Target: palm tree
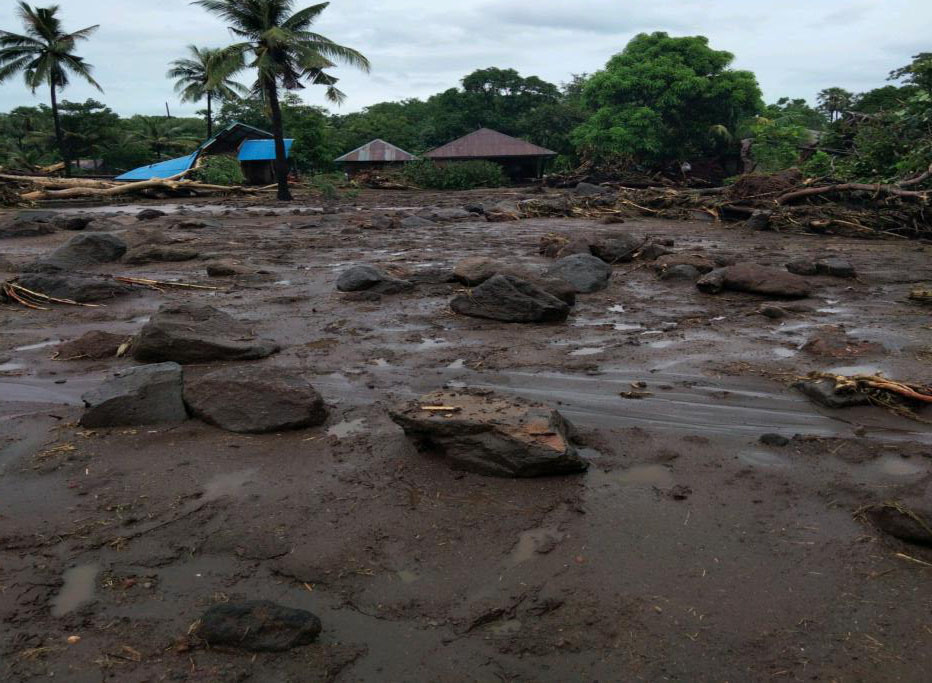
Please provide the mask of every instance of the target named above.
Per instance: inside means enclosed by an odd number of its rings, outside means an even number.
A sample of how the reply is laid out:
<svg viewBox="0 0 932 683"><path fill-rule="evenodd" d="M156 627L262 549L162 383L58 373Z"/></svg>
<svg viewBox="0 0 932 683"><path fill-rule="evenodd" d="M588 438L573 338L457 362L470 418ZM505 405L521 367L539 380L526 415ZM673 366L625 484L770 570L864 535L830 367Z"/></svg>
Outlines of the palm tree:
<svg viewBox="0 0 932 683"><path fill-rule="evenodd" d="M102 88L91 76L92 67L73 52L78 41L86 40L99 28L97 24L72 33L64 33L58 14L59 7L55 5L44 8L32 8L26 2L19 0L18 14L26 29L25 36L0 30L0 83L19 73L23 73L27 87L34 93L41 85L49 85L51 93L51 105L57 142L64 163L66 176L70 176L70 165L65 144L58 108L57 91L69 85L69 73L80 77L102 92Z"/></svg>
<svg viewBox="0 0 932 683"><path fill-rule="evenodd" d="M293 12L295 0L194 0L193 4L198 5L228 21L231 32L243 41L228 48L248 59L248 67L256 69L258 75L253 90L263 98L270 110L276 151L275 171L278 183L278 198L283 201L292 200L287 183L288 166L285 151L279 95L279 86L289 91L304 88L303 83L326 86L328 99L339 104L346 96L335 87L337 79L324 71L334 65L331 59L340 61L368 72L370 65L366 57L355 50L335 43L330 39L308 30L330 3L324 2Z"/></svg>
<svg viewBox="0 0 932 683"><path fill-rule="evenodd" d="M823 90L818 93L817 98L819 105L819 109L828 115L830 123L836 121L847 110L852 106L854 96L851 92L839 87L832 87Z"/></svg>
<svg viewBox="0 0 932 683"><path fill-rule="evenodd" d="M154 152L158 161L162 159L163 152L177 152L197 145L197 140L186 136L183 127L172 124L170 118L158 116L133 117L142 125L133 134L134 139L142 143Z"/></svg>
<svg viewBox="0 0 932 683"><path fill-rule="evenodd" d="M199 48L191 44L188 48L190 57L173 61L167 74L168 78L176 79L175 91L180 95L182 102L199 102L206 97L207 107L206 118L208 139L212 138L213 129L212 106L214 100L235 100L248 93L248 89L231 78L245 66L242 53L221 49Z"/></svg>

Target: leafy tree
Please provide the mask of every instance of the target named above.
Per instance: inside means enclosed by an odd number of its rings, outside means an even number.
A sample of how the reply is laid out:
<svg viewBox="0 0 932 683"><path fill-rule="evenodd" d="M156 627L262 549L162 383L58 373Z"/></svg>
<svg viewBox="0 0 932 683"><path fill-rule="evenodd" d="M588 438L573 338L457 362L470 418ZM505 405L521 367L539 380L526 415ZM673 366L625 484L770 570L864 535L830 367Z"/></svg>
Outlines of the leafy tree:
<svg viewBox="0 0 932 683"><path fill-rule="evenodd" d="M74 160L85 158L98 159L109 149L118 144L118 136L120 128L120 117L102 103L91 99L81 103L63 101L60 106L62 128L64 133L64 141L68 158Z"/></svg>
<svg viewBox="0 0 932 683"><path fill-rule="evenodd" d="M44 84L50 88L51 107L58 147L64 162L66 176L70 175L70 165L61 124L56 92L69 84L69 73L80 77L102 92L101 88L91 75L92 67L74 52L77 42L88 39L97 30L98 24L72 33L65 33L57 13L59 7L35 8L20 0L17 12L26 29L26 34L17 34L0 30L0 83L19 73L23 74L27 85L33 93Z"/></svg>
<svg viewBox="0 0 932 683"><path fill-rule="evenodd" d="M202 48L191 45L187 47L190 57L173 61L166 77L176 80L175 90L180 96L182 102L198 102L206 98L206 111L207 137L211 138L213 134L212 107L214 101L235 100L247 93L247 88L233 79L233 76L244 68L243 53L220 49Z"/></svg>
<svg viewBox="0 0 932 683"><path fill-rule="evenodd" d="M738 123L762 109L761 92L753 73L729 68L734 58L732 53L710 49L707 38L701 36L673 38L662 32L641 34L630 41L623 51L610 59L605 69L593 75L583 88L583 102L594 114L574 131L573 139L584 155L595 158L614 157L649 163L665 163L703 153L715 147L717 143L710 134L715 126L722 126L729 131L736 130Z"/></svg>
<svg viewBox="0 0 932 683"><path fill-rule="evenodd" d="M854 100L854 96L851 92L839 87L832 87L824 89L818 93L817 98L819 109L828 116L830 122L836 121L843 113L851 108Z"/></svg>
<svg viewBox="0 0 932 683"><path fill-rule="evenodd" d="M860 113L869 114L878 114L884 112L894 111L902 109L912 96L919 91L918 87L910 85L902 86L889 85L857 95L852 103L852 109Z"/></svg>
<svg viewBox="0 0 932 683"><path fill-rule="evenodd" d="M799 160L800 148L809 141L809 135L807 129L789 119L785 119L776 121L760 117L751 128L754 140L751 152L755 163L755 170L765 172L773 172L796 166Z"/></svg>
<svg viewBox="0 0 932 683"><path fill-rule="evenodd" d="M328 99L338 103L345 97L335 86L337 79L325 71L333 65L332 58L368 72L370 62L358 51L338 44L327 38L310 30L312 25L330 3L320 3L293 13L294 0L195 0L194 4L198 5L226 20L231 30L242 42L232 45L230 50L249 58L248 67L256 69L257 77L254 89L269 105L276 151L275 169L278 182L278 199L285 201L291 200L287 179L288 167L285 151L282 115L279 98L279 88L290 90L302 89L306 83L326 86Z"/></svg>
<svg viewBox="0 0 932 683"><path fill-rule="evenodd" d="M779 123L789 123L813 130L822 130L826 127L827 119L822 112L809 106L805 99L792 99L785 97L772 104L766 106L763 115L768 120Z"/></svg>
<svg viewBox="0 0 932 683"><path fill-rule="evenodd" d="M407 99L400 102L385 102L376 104L354 113L333 117L332 123L336 137L336 148L342 153L359 147L375 139L382 139L416 155L431 147L429 139L432 128L429 109L426 103L416 99Z"/></svg>
<svg viewBox="0 0 932 683"><path fill-rule="evenodd" d="M890 73L889 80L900 80L917 87L932 98L932 52L923 52L914 56L913 60L910 64L895 70Z"/></svg>

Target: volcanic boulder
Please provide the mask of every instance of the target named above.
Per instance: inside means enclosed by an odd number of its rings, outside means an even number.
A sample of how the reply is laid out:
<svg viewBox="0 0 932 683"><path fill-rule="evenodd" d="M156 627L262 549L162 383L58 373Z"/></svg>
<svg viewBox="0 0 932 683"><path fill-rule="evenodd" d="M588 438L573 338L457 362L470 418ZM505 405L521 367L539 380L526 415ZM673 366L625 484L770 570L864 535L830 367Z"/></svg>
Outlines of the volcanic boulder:
<svg viewBox="0 0 932 683"><path fill-rule="evenodd" d="M709 293L717 293L723 289L784 298L804 298L810 295L812 290L811 284L804 278L786 271L748 263L741 263L713 271L698 281L697 286L700 290Z"/></svg>
<svg viewBox="0 0 932 683"><path fill-rule="evenodd" d="M321 622L315 615L305 610L288 608L269 601L250 601L238 603L220 603L209 608L198 621L193 633L209 645L231 647L254 652L281 652L315 642L321 631Z"/></svg>
<svg viewBox="0 0 932 683"><path fill-rule="evenodd" d="M70 275L54 273L36 273L22 275L18 278L17 283L29 290L62 299L69 299L79 303L88 303L107 300L130 294L134 291L134 287L108 278L78 275Z"/></svg>
<svg viewBox="0 0 932 683"><path fill-rule="evenodd" d="M451 303L452 310L462 315L508 322L526 323L539 322L563 322L567 317L571 308L567 303L534 284L509 275L496 275L469 292L455 297Z"/></svg>
<svg viewBox="0 0 932 683"><path fill-rule="evenodd" d="M517 398L507 397L490 392L440 390L391 412L391 417L422 452L442 456L454 468L491 476L510 477L532 477L575 473L585 471L588 466L570 442L571 426L559 412L545 405Z"/></svg>
<svg viewBox="0 0 932 683"><path fill-rule="evenodd" d="M341 273L337 282L337 291L346 292L369 291L381 294L394 294L413 289L413 284L408 281L393 277L373 266L365 264L351 267Z"/></svg>
<svg viewBox="0 0 932 683"><path fill-rule="evenodd" d="M227 431L242 433L265 433L306 428L321 424L327 419L327 411L322 398L310 384L300 376L277 369L258 366L224 368L187 383L184 392L184 399L192 414L206 422Z"/></svg>
<svg viewBox="0 0 932 683"><path fill-rule="evenodd" d="M141 245L128 251L122 259L126 264L138 265L154 262L178 262L196 259L199 255L197 251L185 248L157 245Z"/></svg>
<svg viewBox="0 0 932 683"><path fill-rule="evenodd" d="M93 428L144 425L183 421L188 418L182 398L182 367L174 363L161 363L130 368L119 372L100 386L82 396L86 408L79 423L84 427Z"/></svg>
<svg viewBox="0 0 932 683"><path fill-rule="evenodd" d="M44 258L40 259L27 269L31 271L46 272L52 272L60 270L73 271L97 265L118 261L127 252L127 244L114 234L92 232L78 234L67 243Z"/></svg>
<svg viewBox="0 0 932 683"><path fill-rule="evenodd" d="M257 339L248 327L228 314L210 306L184 303L165 305L149 320L134 340L131 353L135 359L142 362L172 361L183 364L217 361L236 361L261 359L279 351L281 347L269 340Z"/></svg>
<svg viewBox="0 0 932 683"><path fill-rule="evenodd" d="M612 268L605 261L590 254L576 254L561 259L552 265L545 273L548 277L553 277L561 279L572 285L578 293L590 293L605 289L612 274Z"/></svg>

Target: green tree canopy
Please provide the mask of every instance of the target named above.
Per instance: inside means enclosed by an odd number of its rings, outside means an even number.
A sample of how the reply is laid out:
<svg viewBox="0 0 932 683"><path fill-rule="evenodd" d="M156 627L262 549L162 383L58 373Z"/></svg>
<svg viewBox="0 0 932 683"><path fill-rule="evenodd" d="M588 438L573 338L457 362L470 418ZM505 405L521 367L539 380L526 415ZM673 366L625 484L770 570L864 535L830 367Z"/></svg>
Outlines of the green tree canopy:
<svg viewBox="0 0 932 683"><path fill-rule="evenodd" d="M175 90L180 96L182 102L197 102L206 99L206 118L208 139L213 136L212 110L214 101L235 100L249 92L244 86L233 79L233 76L244 68L243 54L234 51L219 49L203 48L188 46L189 57L173 61L166 77L176 80Z"/></svg>
<svg viewBox="0 0 932 683"><path fill-rule="evenodd" d="M584 154L593 158L618 157L649 163L661 163L701 154L717 145L712 130L736 131L739 122L762 110L761 91L753 73L729 68L734 58L732 53L710 49L707 38L700 36L675 38L659 32L638 35L600 71L592 76L582 90L584 103L594 114L574 131L573 138Z"/></svg>
<svg viewBox="0 0 932 683"><path fill-rule="evenodd" d="M846 111L852 108L854 98L854 94L849 91L839 87L832 87L824 89L818 93L817 98L819 109L828 117L830 121L836 121Z"/></svg>

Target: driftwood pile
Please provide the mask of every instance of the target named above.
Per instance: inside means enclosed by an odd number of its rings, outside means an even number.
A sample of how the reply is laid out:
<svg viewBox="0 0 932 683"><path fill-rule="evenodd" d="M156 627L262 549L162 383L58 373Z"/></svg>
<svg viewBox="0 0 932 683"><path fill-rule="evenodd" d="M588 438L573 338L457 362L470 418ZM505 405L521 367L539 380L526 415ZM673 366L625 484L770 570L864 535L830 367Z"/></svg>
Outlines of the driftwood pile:
<svg viewBox="0 0 932 683"><path fill-rule="evenodd" d="M607 195L574 198L572 215L593 217L624 212L669 219L745 220L754 216L756 228L763 229L836 233L864 237L932 238L932 190L919 188L932 178L931 166L929 171L915 178L895 184L834 183L823 179L807 179L795 169L775 174L751 174L740 177L734 184L725 187L696 189L665 187L617 187L612 201L607 201ZM535 206L534 215L541 215L541 206Z"/></svg>

